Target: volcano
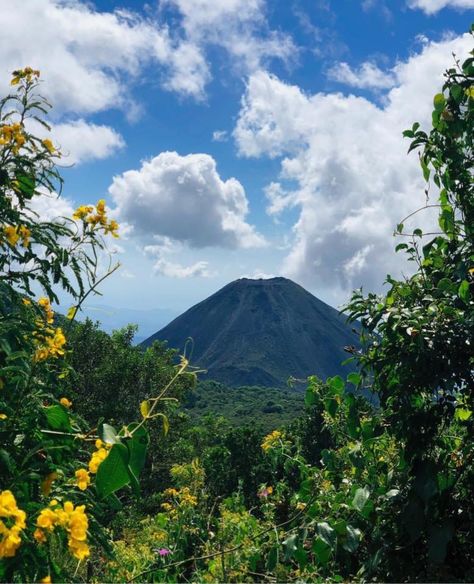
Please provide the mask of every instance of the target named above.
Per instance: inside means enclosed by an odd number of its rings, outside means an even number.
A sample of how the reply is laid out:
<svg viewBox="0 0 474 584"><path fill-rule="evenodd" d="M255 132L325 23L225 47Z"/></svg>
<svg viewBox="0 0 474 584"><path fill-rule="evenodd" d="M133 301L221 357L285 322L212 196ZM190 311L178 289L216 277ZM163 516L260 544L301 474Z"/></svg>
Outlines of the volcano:
<svg viewBox="0 0 474 584"><path fill-rule="evenodd" d="M289 377L303 379L310 375L316 375L322 379L339 374L345 377L354 367L341 365L349 356L344 350L345 346L358 346L358 336L346 322L346 318L333 308L320 300L293 281L280 277L268 279L254 279L242 278L230 283L203 301L192 307L142 343L146 347L156 340L167 341L169 346L183 352L187 338L194 340L191 364L207 370L206 379L213 379L231 386L255 385L273 387L285 386Z"/></svg>

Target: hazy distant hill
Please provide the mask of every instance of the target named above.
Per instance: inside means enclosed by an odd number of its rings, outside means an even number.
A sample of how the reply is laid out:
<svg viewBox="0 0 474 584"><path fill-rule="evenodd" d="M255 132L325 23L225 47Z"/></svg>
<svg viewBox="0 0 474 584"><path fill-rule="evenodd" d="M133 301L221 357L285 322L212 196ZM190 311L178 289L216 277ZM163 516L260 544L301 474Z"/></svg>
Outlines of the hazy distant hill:
<svg viewBox="0 0 474 584"><path fill-rule="evenodd" d="M78 320L85 320L87 317L94 321L100 321L102 329L106 332L110 333L114 330L121 328L129 324L134 324L138 325L138 331L134 342L139 343L146 339L159 327L165 326L178 312L166 309L144 309L116 308L105 305L87 305L83 309L77 316Z"/></svg>
<svg viewBox="0 0 474 584"><path fill-rule="evenodd" d="M350 369L341 367L341 363L349 356L342 348L346 345L357 345L357 338L338 311L318 299L303 288L290 280L280 277L256 280L243 278L232 282L205 300L191 308L144 342L145 347L155 340L167 340L170 346L182 350L188 336L194 340L192 363L208 370L207 378L217 380L232 385L248 385L283 386L290 375L301 379L314 373L323 378L339 374L346 375Z"/></svg>

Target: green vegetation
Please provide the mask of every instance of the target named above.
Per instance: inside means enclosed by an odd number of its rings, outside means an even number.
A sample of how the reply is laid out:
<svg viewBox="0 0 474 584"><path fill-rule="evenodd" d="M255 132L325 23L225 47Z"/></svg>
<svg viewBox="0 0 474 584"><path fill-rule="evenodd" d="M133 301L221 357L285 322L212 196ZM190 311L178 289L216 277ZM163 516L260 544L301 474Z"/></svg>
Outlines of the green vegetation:
<svg viewBox="0 0 474 584"><path fill-rule="evenodd" d="M197 423L205 416L210 414L224 417L234 425L239 426L250 425L268 431L292 421L304 413L304 392L296 389L276 389L254 386L230 387L215 381L201 381L187 398L183 405L193 421Z"/></svg>
<svg viewBox="0 0 474 584"><path fill-rule="evenodd" d="M107 335L90 322L63 330L54 324L50 302L55 296L53 284L62 284L73 296L72 318L87 294L83 281L95 288L100 279L94 259L104 233L117 231L106 217L104 203L79 208L74 219L45 225L27 211L30 199L57 177L53 159L54 145L28 135L22 123L35 87L36 72L26 69L15 74L14 83L19 85L19 122L12 122L4 101L1 132L2 175L0 304L0 577L3 581L214 582L474 581L474 439L474 201L473 182L474 60L472 56L448 70L442 92L434 97L433 128L428 134L416 124L404 133L419 153L423 174L436 194L440 225L436 233L406 232L402 223L396 229L403 242L397 246L416 267L414 275L400 281L388 276L389 291L383 296L355 292L347 308L350 319L362 322L361 349L354 357L361 369L346 377L308 378L302 414L263 435L258 419L287 412L262 413L262 408L296 408L296 394L249 388L237 392L208 381L192 393L195 376L186 372L186 359L174 365L175 354L159 343L144 351L133 347L133 327ZM31 290L33 279L41 282L47 296L36 301ZM240 407L261 409L241 415L248 423L236 424ZM208 415L195 416L202 399ZM20 263L36 266L31 272L16 269ZM262 392L267 403L255 401ZM217 415L218 408L231 419Z"/></svg>

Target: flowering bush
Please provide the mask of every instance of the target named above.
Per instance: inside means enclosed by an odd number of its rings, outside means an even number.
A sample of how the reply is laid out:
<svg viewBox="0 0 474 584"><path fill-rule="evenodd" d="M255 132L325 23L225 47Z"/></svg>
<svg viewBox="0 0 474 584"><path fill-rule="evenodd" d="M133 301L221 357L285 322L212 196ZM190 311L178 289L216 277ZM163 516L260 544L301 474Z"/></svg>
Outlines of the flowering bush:
<svg viewBox="0 0 474 584"><path fill-rule="evenodd" d="M117 430L101 421L92 430L76 413L68 386L72 371L67 336L76 313L89 293L94 292L98 284L119 266L113 266L104 274L99 273L99 255L106 252L105 235L118 236L118 224L108 217L104 201L79 207L72 216L45 222L36 211L36 201L42 197L55 197L61 190L62 180L56 166L61 154L49 138L38 138L31 130L39 125L50 130L44 118L50 106L38 93L39 72L28 67L13 73L12 85L17 90L0 102L0 581L40 581L63 580L75 559L74 572L91 555L91 546L108 547L106 535L101 525L107 508L121 506L115 492L129 486L139 493L138 477L145 461L148 439L145 422L158 415L157 406L173 381L162 390L158 398L151 398L148 410L143 407L140 421ZM55 316L51 303L58 301L58 287L70 294L73 303L65 319ZM183 373L187 364L183 359L174 378Z"/></svg>

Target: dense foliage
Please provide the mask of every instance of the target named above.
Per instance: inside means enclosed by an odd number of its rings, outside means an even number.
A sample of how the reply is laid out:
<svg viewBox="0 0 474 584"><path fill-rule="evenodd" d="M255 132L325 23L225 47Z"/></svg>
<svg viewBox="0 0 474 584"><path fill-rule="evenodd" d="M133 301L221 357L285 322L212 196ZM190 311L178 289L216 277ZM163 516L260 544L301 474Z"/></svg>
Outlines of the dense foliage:
<svg viewBox="0 0 474 584"><path fill-rule="evenodd" d="M474 61L471 57L448 70L442 92L434 97L433 128L428 134L416 124L404 133L411 141L410 150L418 150L425 180L430 181L428 207L439 210L439 229L432 233L406 232L402 221L396 232L404 241L396 247L415 264L415 275L399 280L388 276L389 291L383 296L355 292L347 308L350 319L362 322L361 349L354 356L360 371L321 380L311 376L304 397L304 411L294 421L261 432L262 406L252 413L241 409L258 407L253 387L239 393L209 381L190 393L194 378L185 374L185 359L175 366L176 355L158 343L144 351L133 346L133 327L106 336L94 323L57 325L50 306L59 283L75 298L71 318L98 281L97 256L104 232L117 233L102 203L79 208L74 218L46 224L34 215L29 202L59 179L54 166L54 144L28 135L25 124L38 74L28 68L14 75L20 92L3 102L1 131L2 179L0 292L2 296L0 319L0 577L5 581L63 580L169 582L312 581L474 581L474 501L474 414L474 326L473 171ZM268 391L264 408L296 408L291 392L275 396ZM205 416L189 415L210 398L231 421L204 406ZM36 301L33 281L42 285L46 296ZM137 474L144 467L141 490ZM137 407L143 419L134 423ZM240 417L251 424L235 424Z"/></svg>

